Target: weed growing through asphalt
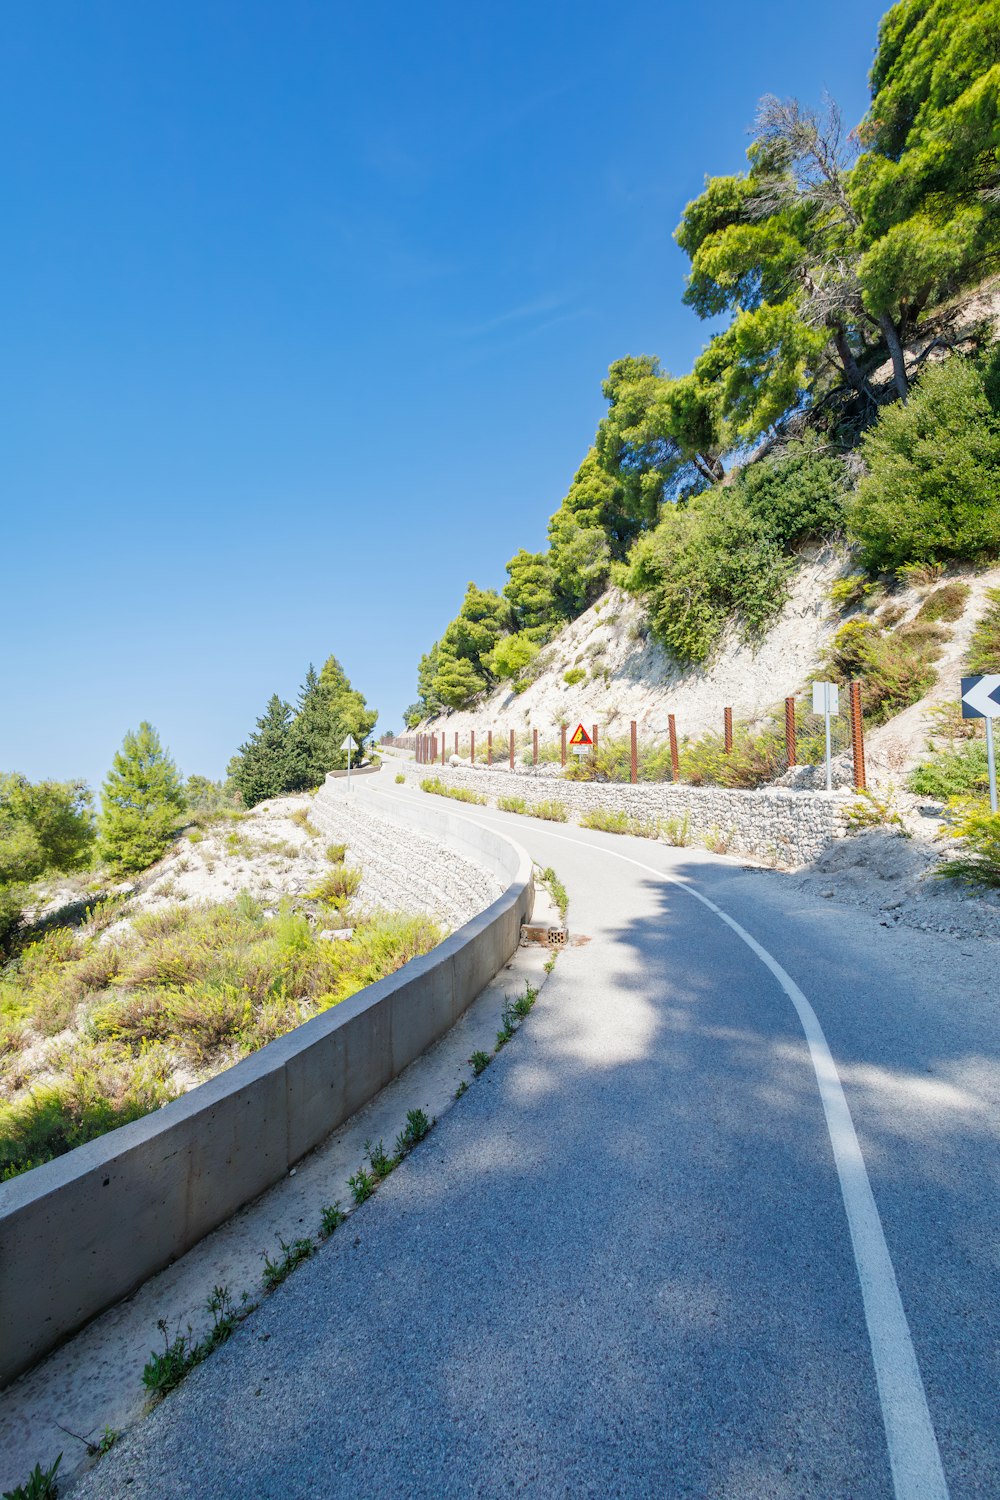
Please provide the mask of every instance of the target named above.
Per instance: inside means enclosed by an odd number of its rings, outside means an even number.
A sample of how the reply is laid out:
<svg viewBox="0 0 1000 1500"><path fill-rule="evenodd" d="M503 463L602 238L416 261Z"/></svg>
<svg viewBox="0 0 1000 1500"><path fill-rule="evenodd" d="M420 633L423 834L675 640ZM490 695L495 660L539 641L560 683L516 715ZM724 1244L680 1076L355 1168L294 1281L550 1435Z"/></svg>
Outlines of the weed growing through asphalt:
<svg viewBox="0 0 1000 1500"><path fill-rule="evenodd" d="M489 1065L491 1058L489 1054L481 1049L477 1049L470 1056L469 1061L473 1069L475 1076L479 1076Z"/></svg>
<svg viewBox="0 0 1000 1500"><path fill-rule="evenodd" d="M375 1181L381 1183L395 1168L397 1161L386 1154L381 1138L374 1148L369 1140L365 1142L365 1148Z"/></svg>
<svg viewBox="0 0 1000 1500"><path fill-rule="evenodd" d="M335 1200L334 1204L323 1206L321 1210L321 1233L324 1238L328 1238L346 1220L346 1215L341 1208L339 1200Z"/></svg>
<svg viewBox="0 0 1000 1500"><path fill-rule="evenodd" d="M395 1148L397 1159L401 1160L407 1154L421 1141L425 1138L431 1127L432 1123L421 1109L412 1109L407 1112L406 1124L396 1137Z"/></svg>
<svg viewBox="0 0 1000 1500"><path fill-rule="evenodd" d="M564 923L568 910L568 894L565 887L552 867L548 867L542 872L541 881L547 888L559 911L561 919Z"/></svg>
<svg viewBox="0 0 1000 1500"><path fill-rule="evenodd" d="M394 778L395 784L399 785L401 784L405 784L406 778L403 773L397 773Z"/></svg>
<svg viewBox="0 0 1000 1500"><path fill-rule="evenodd" d="M263 1280L266 1290L271 1291L285 1280L297 1266L312 1255L315 1249L315 1244L311 1238L298 1239L288 1244L279 1235L280 1256L273 1260L264 1253L264 1265Z"/></svg>
<svg viewBox="0 0 1000 1500"><path fill-rule="evenodd" d="M171 1340L166 1319L159 1319L156 1326L164 1337L164 1352L152 1351L143 1371L142 1382L153 1398L161 1398L174 1389L192 1369L229 1338L240 1320L252 1309L244 1295L242 1310L234 1308L229 1290L223 1286L216 1286L207 1301L206 1308L212 1317L212 1327L201 1341L194 1340L189 1326L186 1334L178 1334Z"/></svg>
<svg viewBox="0 0 1000 1500"><path fill-rule="evenodd" d="M468 1081L463 1079L456 1090L454 1097L456 1101L461 1098L464 1093L469 1089Z"/></svg>
<svg viewBox="0 0 1000 1500"><path fill-rule="evenodd" d="M58 1489L56 1475L62 1459L61 1452L51 1467L43 1471L37 1463L25 1482L4 1493L3 1500L56 1500Z"/></svg>
<svg viewBox="0 0 1000 1500"><path fill-rule="evenodd" d="M371 1197L377 1185L375 1181L363 1167L359 1167L358 1171L347 1180L355 1205L359 1206Z"/></svg>

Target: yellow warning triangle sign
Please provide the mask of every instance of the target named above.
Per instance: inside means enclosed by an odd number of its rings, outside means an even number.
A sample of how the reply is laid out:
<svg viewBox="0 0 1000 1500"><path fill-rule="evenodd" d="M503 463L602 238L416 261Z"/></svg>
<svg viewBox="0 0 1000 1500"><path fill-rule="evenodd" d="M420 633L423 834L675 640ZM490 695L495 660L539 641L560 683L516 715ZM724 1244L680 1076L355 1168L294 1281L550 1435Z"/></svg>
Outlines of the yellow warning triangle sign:
<svg viewBox="0 0 1000 1500"><path fill-rule="evenodd" d="M572 746L591 746L593 742L591 737L580 723L568 743Z"/></svg>

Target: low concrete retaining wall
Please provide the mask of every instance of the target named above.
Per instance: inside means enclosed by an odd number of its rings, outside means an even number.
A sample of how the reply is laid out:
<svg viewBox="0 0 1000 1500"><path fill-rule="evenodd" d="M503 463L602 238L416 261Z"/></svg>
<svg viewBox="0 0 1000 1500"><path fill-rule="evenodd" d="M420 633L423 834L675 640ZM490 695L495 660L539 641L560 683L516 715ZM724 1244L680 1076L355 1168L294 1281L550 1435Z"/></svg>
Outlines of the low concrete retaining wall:
<svg viewBox="0 0 1000 1500"><path fill-rule="evenodd" d="M0 1386L15 1377L68 1335L175 1259L273 1183L447 1031L513 953L533 905L531 862L519 845L491 830L481 829L446 812L386 806L395 820L428 827L466 854L500 873L507 888L498 900L433 950L157 1111L0 1186ZM376 811L383 809L382 795L369 783L351 789ZM323 788L316 800L348 794L341 783Z"/></svg>
<svg viewBox="0 0 1000 1500"><path fill-rule="evenodd" d="M600 807L624 812L642 819L682 819L687 813L693 842L717 835L728 841L729 850L792 868L808 863L846 833L846 809L853 800L852 794L836 790L833 794L772 788L751 791L670 783L601 783L568 781L545 767L513 771L472 766L414 766L418 778L431 777L496 798L502 796L522 796L528 803L554 799L563 803L574 817Z"/></svg>

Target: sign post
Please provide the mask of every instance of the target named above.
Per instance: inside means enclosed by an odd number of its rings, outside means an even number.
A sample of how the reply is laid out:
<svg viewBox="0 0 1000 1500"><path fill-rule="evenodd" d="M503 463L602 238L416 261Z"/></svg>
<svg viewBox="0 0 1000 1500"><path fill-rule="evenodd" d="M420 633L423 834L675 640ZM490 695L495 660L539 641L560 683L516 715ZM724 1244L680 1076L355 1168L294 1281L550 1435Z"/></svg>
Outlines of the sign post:
<svg viewBox="0 0 1000 1500"><path fill-rule="evenodd" d="M998 798L993 723L994 718L1000 716L1000 674L983 674L978 676L963 677L961 681L963 718L984 718L986 722L986 738L991 810L995 815L998 811Z"/></svg>
<svg viewBox="0 0 1000 1500"><path fill-rule="evenodd" d="M839 691L837 685L829 682L815 681L813 685L813 714L823 714L825 721L825 742L826 792L832 792L832 755L831 732L831 716L839 712Z"/></svg>
<svg viewBox="0 0 1000 1500"><path fill-rule="evenodd" d="M342 750L347 752L348 758L347 774L348 790L350 789L351 771L351 753L359 748L352 735L350 733L340 747Z"/></svg>

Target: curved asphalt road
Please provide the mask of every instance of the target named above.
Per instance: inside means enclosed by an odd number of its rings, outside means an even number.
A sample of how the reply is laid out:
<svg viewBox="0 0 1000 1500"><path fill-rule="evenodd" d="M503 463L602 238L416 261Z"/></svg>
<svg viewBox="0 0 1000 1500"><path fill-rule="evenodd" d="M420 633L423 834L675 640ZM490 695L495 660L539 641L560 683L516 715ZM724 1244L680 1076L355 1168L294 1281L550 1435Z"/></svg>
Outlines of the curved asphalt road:
<svg viewBox="0 0 1000 1500"><path fill-rule="evenodd" d="M591 940L564 953L524 1029L400 1171L213 1356L73 1490L83 1500L254 1497L612 1497L887 1497L1000 1496L996 1301L998 1093L995 993L984 997L960 980L961 943L949 943L956 984L943 990L928 966L945 941L931 934L883 929L866 915L802 897L780 875L754 875L696 852L476 811L476 820L506 825L542 865L553 864L570 892L570 930ZM788 989L717 913L656 872L680 877L739 922L804 992L828 1040L866 1163L877 1215L854 1223L884 1384L881 1399L854 1250L814 1061ZM886 1314L884 1270L867 1259L882 1231L901 1297ZM850 1178L850 1139L838 1144Z"/></svg>

